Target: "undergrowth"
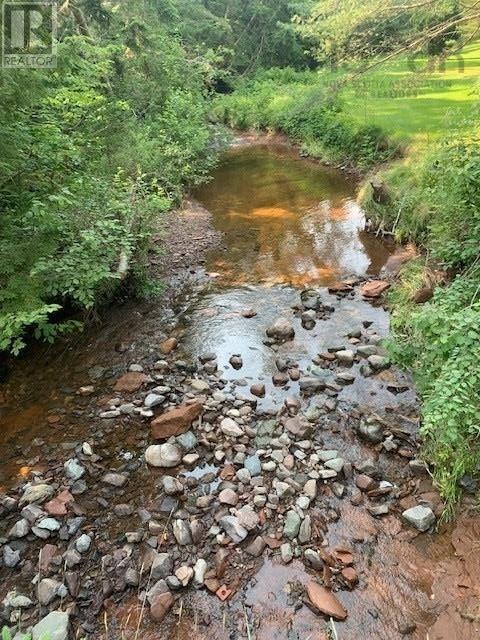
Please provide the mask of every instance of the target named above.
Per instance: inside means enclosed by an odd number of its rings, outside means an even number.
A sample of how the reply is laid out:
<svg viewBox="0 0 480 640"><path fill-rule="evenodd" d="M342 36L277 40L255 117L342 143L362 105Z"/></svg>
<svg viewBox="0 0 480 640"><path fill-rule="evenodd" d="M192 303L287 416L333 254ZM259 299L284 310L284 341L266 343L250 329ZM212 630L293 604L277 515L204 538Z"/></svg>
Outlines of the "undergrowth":
<svg viewBox="0 0 480 640"><path fill-rule="evenodd" d="M288 68L258 72L254 77L239 83L233 94L218 97L214 104L213 111L217 118L232 127L242 129L265 129L272 128L284 132L301 145L304 152L335 164L349 164L361 168L367 168L390 159L398 155L398 148L390 143L382 130L376 126L359 123L345 114L338 92L330 85L321 81L319 75L309 72L299 72Z"/></svg>
<svg viewBox="0 0 480 640"><path fill-rule="evenodd" d="M373 201L371 188L365 189L362 200L369 216L393 229L397 238L415 240L425 247L426 253L423 259L407 266L401 274L399 283L391 293L393 341L389 344L390 355L398 363L413 370L418 387L423 399L423 424L421 432L424 442L423 455L433 468L434 478L446 505L446 515L451 516L461 493L460 486L463 477L480 473L480 140L473 134L460 136L454 133L429 151L422 159L387 170L383 175L389 198L388 203L381 205ZM423 287L435 287L433 298L423 305L414 304L413 295Z"/></svg>

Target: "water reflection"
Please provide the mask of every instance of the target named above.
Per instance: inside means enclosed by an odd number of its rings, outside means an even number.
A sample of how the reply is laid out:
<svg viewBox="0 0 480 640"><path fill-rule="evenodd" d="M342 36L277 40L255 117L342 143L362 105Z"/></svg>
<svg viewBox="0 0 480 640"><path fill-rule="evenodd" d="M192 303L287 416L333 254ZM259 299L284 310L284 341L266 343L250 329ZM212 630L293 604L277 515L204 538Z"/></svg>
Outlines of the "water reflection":
<svg viewBox="0 0 480 640"><path fill-rule="evenodd" d="M213 213L215 226L224 233L224 247L210 254L207 266L209 271L220 273L228 284L238 284L246 282L288 283L302 285L310 283L327 284L345 275L378 273L389 257L393 247L363 232L365 222L363 212L354 200L356 185L354 180L340 172L300 158L295 151L279 144L230 150L215 173L213 181L197 190L195 195L205 207Z"/></svg>

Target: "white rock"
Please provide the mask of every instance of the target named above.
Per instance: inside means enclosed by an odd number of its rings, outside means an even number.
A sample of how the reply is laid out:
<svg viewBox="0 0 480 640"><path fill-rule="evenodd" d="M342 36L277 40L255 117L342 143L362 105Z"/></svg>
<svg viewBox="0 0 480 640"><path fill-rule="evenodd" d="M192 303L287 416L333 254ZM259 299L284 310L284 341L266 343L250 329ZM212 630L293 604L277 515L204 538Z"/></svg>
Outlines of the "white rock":
<svg viewBox="0 0 480 640"><path fill-rule="evenodd" d="M232 437L239 437L245 434L243 430L233 419L227 417L222 420L220 427L222 432L226 435Z"/></svg>

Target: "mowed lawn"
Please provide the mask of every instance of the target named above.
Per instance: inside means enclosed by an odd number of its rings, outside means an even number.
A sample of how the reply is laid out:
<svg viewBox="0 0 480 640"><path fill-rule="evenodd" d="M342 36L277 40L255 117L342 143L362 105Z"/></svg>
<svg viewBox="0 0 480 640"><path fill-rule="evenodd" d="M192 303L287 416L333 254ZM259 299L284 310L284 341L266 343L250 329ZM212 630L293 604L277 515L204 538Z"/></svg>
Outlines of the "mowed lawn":
<svg viewBox="0 0 480 640"><path fill-rule="evenodd" d="M392 137L400 142L416 146L433 141L441 134L452 128L462 126L463 121L471 112L473 104L479 101L480 93L480 42L466 46L458 57L447 59L444 70L426 68L427 62L420 59L409 63L404 58L362 74L350 82L343 92L344 107L346 112L360 122L379 125Z"/></svg>

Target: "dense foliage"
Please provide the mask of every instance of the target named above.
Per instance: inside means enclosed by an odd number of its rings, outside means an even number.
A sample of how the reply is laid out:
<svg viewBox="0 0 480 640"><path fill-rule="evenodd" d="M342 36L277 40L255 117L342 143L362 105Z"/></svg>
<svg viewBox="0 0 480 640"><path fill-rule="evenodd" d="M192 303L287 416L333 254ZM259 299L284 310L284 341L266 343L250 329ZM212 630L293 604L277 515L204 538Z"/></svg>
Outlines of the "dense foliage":
<svg viewBox="0 0 480 640"><path fill-rule="evenodd" d="M177 39L165 31L155 11L130 3L129 13L105 14L101 23L91 20L89 34L85 34L85 14L78 31L75 16L63 16L64 36L59 48L59 69L44 71L4 70L0 79L0 201L3 213L0 219L0 350L20 351L27 328L37 336L49 339L78 325L59 313L64 308L88 309L111 292L124 277L128 264L137 273L153 222L178 199L184 186L204 179L211 165L213 133L208 121L203 78L197 66L189 60Z"/></svg>
<svg viewBox="0 0 480 640"><path fill-rule="evenodd" d="M388 205L377 205L365 193L365 203L371 215L391 227L395 223L398 237L415 239L428 248L428 259L407 268L402 275L402 281L392 295L394 340L390 346L393 357L402 364L413 369L424 400L422 433L425 439L425 454L434 467L435 478L450 508L459 496L459 483L465 475L477 473L480 459L480 302L480 140L473 135L461 136L456 132L430 150L419 166L418 162L389 171L384 177L391 199ZM415 291L437 279L431 269L435 267L456 275L449 286L437 286L432 300L420 307L412 301Z"/></svg>
<svg viewBox="0 0 480 640"><path fill-rule="evenodd" d="M352 59L361 60L367 64L376 56L385 56L397 51L423 51L437 55L454 46L461 35L459 27L464 24L465 8L456 0L425 0L421 2L406 3L396 0L311 0L299 4L299 13L296 19L297 29L304 39L312 43L315 56L321 63L334 64Z"/></svg>
<svg viewBox="0 0 480 640"><path fill-rule="evenodd" d="M364 168L386 160L395 156L397 149L390 145L384 133L377 127L359 124L345 114L337 92L326 83L320 81L317 74L309 72L298 72L288 69L263 71L239 84L234 93L217 99L214 111L218 118L230 125L241 129L252 128L264 129L273 128L284 132L301 144L304 152L338 164L352 164Z"/></svg>

